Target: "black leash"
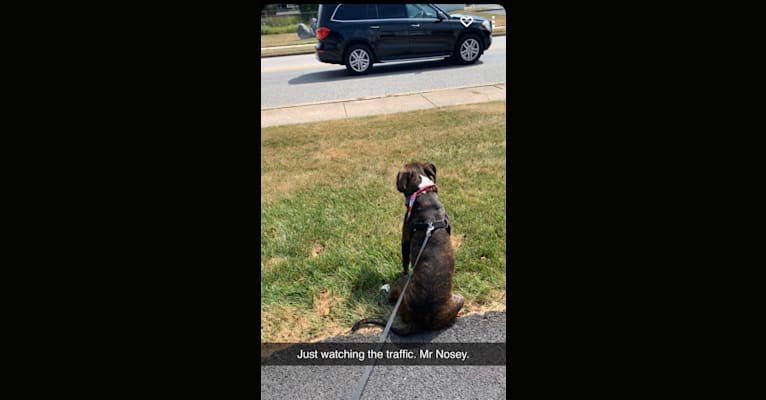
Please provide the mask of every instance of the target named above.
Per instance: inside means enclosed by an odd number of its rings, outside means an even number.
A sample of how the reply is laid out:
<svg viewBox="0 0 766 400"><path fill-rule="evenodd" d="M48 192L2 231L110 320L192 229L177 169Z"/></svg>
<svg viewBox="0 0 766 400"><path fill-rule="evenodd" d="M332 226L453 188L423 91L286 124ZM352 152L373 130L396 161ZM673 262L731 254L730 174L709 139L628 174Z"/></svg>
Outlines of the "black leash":
<svg viewBox="0 0 766 400"><path fill-rule="evenodd" d="M431 233L435 228L433 222L428 224L428 227L426 231L426 236L415 262L412 267L412 274L411 272L403 288L395 306L382 334L381 334L376 351L379 351L382 345L385 341L388 335L389 331L407 288L411 278L414 273L414 270L431 235ZM356 386L351 400L359 400L368 380L372 370L375 364L373 359L372 364L367 365L363 374Z"/></svg>

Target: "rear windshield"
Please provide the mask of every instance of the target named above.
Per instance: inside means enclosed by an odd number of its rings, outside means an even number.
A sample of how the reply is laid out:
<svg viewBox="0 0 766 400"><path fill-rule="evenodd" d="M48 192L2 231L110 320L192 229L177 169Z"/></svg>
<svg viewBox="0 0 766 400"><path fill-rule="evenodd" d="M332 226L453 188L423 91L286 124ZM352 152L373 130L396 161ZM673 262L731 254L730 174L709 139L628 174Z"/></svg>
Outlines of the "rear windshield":
<svg viewBox="0 0 766 400"><path fill-rule="evenodd" d="M377 18L376 8L374 4L343 4L336 10L334 17L335 20L352 20L375 19Z"/></svg>

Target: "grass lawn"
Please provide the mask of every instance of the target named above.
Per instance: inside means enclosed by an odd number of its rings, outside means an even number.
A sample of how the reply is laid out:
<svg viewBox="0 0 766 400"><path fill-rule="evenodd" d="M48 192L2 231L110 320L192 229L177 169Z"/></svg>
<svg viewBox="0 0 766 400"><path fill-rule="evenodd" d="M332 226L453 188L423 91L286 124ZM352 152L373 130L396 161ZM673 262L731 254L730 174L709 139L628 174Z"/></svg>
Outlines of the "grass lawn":
<svg viewBox="0 0 766 400"><path fill-rule="evenodd" d="M315 52L313 47L301 47L299 48L281 48L277 49L269 48L265 48L261 50L261 57L276 56L296 55L301 54L312 54Z"/></svg>
<svg viewBox="0 0 766 400"><path fill-rule="evenodd" d="M288 45L307 44L314 44L317 42L317 38L300 39L295 31L291 33L261 35L261 47L282 46Z"/></svg>
<svg viewBox="0 0 766 400"><path fill-rule="evenodd" d="M351 119L267 128L261 130L261 324L262 342L305 342L348 332L352 324L362 317L388 317L393 307L376 305L380 286L385 283L392 283L401 271L401 226L405 209L403 195L396 190L395 179L398 170L406 162L417 160L436 163L440 198L451 218L453 243L457 257L454 291L467 298L461 316L468 312L505 309L506 293L506 102L480 104Z"/></svg>

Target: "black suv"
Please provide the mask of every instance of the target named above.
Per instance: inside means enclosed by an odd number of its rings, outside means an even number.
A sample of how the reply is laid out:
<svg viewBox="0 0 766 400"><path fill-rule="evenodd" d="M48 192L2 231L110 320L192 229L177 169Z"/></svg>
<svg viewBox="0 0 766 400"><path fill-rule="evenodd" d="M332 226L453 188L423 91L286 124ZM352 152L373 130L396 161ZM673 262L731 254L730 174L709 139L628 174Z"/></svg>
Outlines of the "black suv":
<svg viewBox="0 0 766 400"><path fill-rule="evenodd" d="M487 19L476 16L449 14L434 4L320 4L318 10L316 55L320 62L346 65L350 74L366 74L371 70L373 63L418 58L445 57L461 64L469 64L475 62L491 44L491 23Z"/></svg>

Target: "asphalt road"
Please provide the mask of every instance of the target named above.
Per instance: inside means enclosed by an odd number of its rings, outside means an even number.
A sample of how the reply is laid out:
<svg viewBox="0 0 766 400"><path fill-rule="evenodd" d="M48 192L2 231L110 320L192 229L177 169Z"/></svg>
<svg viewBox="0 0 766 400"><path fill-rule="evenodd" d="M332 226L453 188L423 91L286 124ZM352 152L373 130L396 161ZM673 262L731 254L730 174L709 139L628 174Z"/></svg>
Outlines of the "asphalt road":
<svg viewBox="0 0 766 400"><path fill-rule="evenodd" d="M372 371L362 396L362 400L425 399L474 399L489 400L506 398L506 366L437 366L376 365ZM263 399L350 399L357 383L364 371L364 366L261 366L261 395ZM506 342L506 311L462 317L450 328L405 338L390 333L389 342L466 343L470 342L499 343ZM381 330L366 335L357 334L332 338L326 341L353 343L364 342L377 343Z"/></svg>
<svg viewBox="0 0 766 400"><path fill-rule="evenodd" d="M363 76L347 76L345 66L318 62L314 54L261 58L261 107L272 107L335 100L341 100L454 87L487 83L506 82L506 36L494 36L492 45L475 64L466 66L453 65L442 61L424 61L401 63L387 63L375 64L371 73Z"/></svg>

